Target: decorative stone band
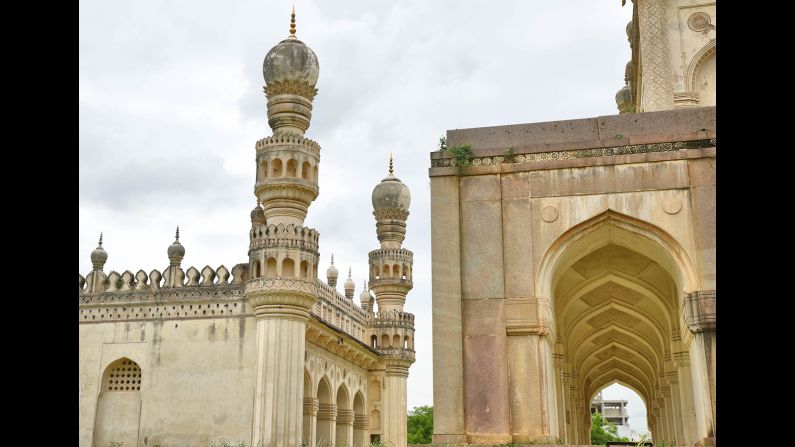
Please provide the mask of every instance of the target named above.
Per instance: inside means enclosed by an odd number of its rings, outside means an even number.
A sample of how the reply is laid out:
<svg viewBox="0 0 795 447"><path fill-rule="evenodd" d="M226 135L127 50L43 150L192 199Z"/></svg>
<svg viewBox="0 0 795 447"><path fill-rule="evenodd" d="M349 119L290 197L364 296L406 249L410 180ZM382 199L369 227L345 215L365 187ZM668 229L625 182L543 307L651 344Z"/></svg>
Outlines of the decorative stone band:
<svg viewBox="0 0 795 447"><path fill-rule="evenodd" d="M290 135L302 136L310 125L312 105L311 100L300 95L290 94L282 94L278 95L273 95L268 99L267 108L268 124L273 129L275 136Z"/></svg>
<svg viewBox="0 0 795 447"><path fill-rule="evenodd" d="M397 326L409 327L414 328L414 315L410 313L393 310L391 311L375 312L368 321L370 325L375 327L382 326L388 326L392 327Z"/></svg>
<svg viewBox="0 0 795 447"><path fill-rule="evenodd" d="M405 295L413 288L413 284L409 279L387 278L382 278L378 279L371 277L369 287L376 295L376 299L381 298L381 295L402 295L405 300Z"/></svg>
<svg viewBox="0 0 795 447"><path fill-rule="evenodd" d="M368 420L367 415L361 414L356 414L354 417L353 425L354 429L358 429L361 430L369 428Z"/></svg>
<svg viewBox="0 0 795 447"><path fill-rule="evenodd" d="M316 303L317 289L317 283L298 278L286 278L276 277L274 278L258 278L247 280L244 291L244 296L246 300L253 309L256 316L270 315L284 317L292 316L306 320L309 316L308 310Z"/></svg>
<svg viewBox="0 0 795 447"><path fill-rule="evenodd" d="M680 351L672 353L672 357L675 368L678 368L690 366L690 356L688 351Z"/></svg>
<svg viewBox="0 0 795 447"><path fill-rule="evenodd" d="M305 397L303 403L303 414L308 415L317 415L319 408L319 399L311 397Z"/></svg>
<svg viewBox="0 0 795 447"><path fill-rule="evenodd" d="M629 145L587 149L520 154L509 158L502 156L473 157L470 161L470 166L482 166L506 164L523 164L554 160L560 160L599 157L606 157L620 155L676 151L686 149L700 149L716 146L716 138L708 139L660 143ZM456 167L456 158L431 159L431 167Z"/></svg>
<svg viewBox="0 0 795 447"><path fill-rule="evenodd" d="M79 305L127 304L140 303L155 303L162 304L176 302L226 300L240 300L243 296L243 286L238 284L224 286L218 285L211 287L185 287L176 289L142 290L135 290L124 292L116 291L79 295Z"/></svg>
<svg viewBox="0 0 795 447"><path fill-rule="evenodd" d="M387 260L392 261L401 261L409 263L413 263L413 253L405 248L396 249L392 248L388 248L384 249L379 249L369 252L368 256L370 263Z"/></svg>
<svg viewBox="0 0 795 447"><path fill-rule="evenodd" d="M410 211L399 208L387 208L373 211L373 215L374 215L377 221L387 220L391 220L406 221Z"/></svg>
<svg viewBox="0 0 795 447"><path fill-rule="evenodd" d="M378 351L384 356L387 363L407 368L415 362L415 351L410 349L396 348L377 348ZM389 365L387 371L389 370Z"/></svg>
<svg viewBox="0 0 795 447"><path fill-rule="evenodd" d="M315 230L311 228L293 224L283 225L284 224L274 225L273 224L266 226L258 226L259 228L250 230L250 249L271 247L284 248L295 248L307 250L317 255L319 237L319 233Z"/></svg>
<svg viewBox="0 0 795 447"><path fill-rule="evenodd" d="M256 142L255 147L258 157L264 155L266 151L287 149L287 150L303 152L316 157L319 157L321 147L316 141L297 135L278 135L274 136L269 136L261 139Z"/></svg>
<svg viewBox="0 0 795 447"><path fill-rule="evenodd" d="M708 290L706 291L698 291L686 294L683 304L683 313L685 322L690 330L695 333L706 331L714 331L716 327L716 290Z"/></svg>
<svg viewBox="0 0 795 447"><path fill-rule="evenodd" d="M271 180L258 182L255 186L255 194L262 204L266 219L275 216L288 216L296 218L301 221L305 219L309 205L315 200L319 193L319 187L314 183L307 180L292 178L280 178Z"/></svg>
<svg viewBox="0 0 795 447"><path fill-rule="evenodd" d="M352 409L337 409L337 415L336 420L337 424L344 425L354 425L354 414Z"/></svg>
<svg viewBox="0 0 795 447"><path fill-rule="evenodd" d="M317 414L317 420L333 421L337 418L337 406L334 404L319 404L319 408Z"/></svg>
<svg viewBox="0 0 795 447"><path fill-rule="evenodd" d="M305 81L289 80L283 80L281 81L273 81L263 87L263 90L269 100L275 96L288 94L301 96L311 101L312 101L318 92L319 90Z"/></svg>
<svg viewBox="0 0 795 447"><path fill-rule="evenodd" d="M386 360L385 376L398 376L407 377L409 372L408 369L413 362L413 358L410 362L402 361L399 359L390 358Z"/></svg>
<svg viewBox="0 0 795 447"><path fill-rule="evenodd" d="M198 301L176 300L172 301L95 303L79 306L79 324L103 322L169 320L202 319L248 317L252 316L242 297L231 299L225 298Z"/></svg>

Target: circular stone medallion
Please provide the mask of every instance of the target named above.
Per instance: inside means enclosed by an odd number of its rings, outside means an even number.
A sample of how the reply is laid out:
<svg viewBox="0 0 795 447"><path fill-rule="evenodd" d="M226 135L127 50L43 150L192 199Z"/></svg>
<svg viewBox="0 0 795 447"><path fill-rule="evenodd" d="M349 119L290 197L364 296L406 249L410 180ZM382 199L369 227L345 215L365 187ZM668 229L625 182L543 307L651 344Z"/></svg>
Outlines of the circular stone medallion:
<svg viewBox="0 0 795 447"><path fill-rule="evenodd" d="M542 209L541 214L542 220L549 223L555 221L558 217L558 212L555 207L551 206L547 206Z"/></svg>
<svg viewBox="0 0 795 447"><path fill-rule="evenodd" d="M670 197L672 198L667 198L663 200L662 206L665 212L669 214L675 214L679 212L682 207L682 203L680 199L675 197Z"/></svg>
<svg viewBox="0 0 795 447"><path fill-rule="evenodd" d="M697 32L701 32L705 30L711 23L711 17L707 13L703 12L696 12L689 17L687 21L688 27L692 30Z"/></svg>

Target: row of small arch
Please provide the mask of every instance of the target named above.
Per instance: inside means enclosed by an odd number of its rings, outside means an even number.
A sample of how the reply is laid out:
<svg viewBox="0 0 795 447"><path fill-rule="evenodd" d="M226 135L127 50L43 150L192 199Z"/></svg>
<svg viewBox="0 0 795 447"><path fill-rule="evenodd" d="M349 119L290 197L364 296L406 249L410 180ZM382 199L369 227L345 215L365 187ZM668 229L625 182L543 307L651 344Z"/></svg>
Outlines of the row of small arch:
<svg viewBox="0 0 795 447"><path fill-rule="evenodd" d="M300 171L299 168L299 161L293 158L284 161L279 158L275 158L269 161L263 159L259 164L257 171L257 181L267 178L278 178L282 177L293 178L300 178L305 180L317 182L318 178L318 166L306 161L300 164Z"/></svg>
<svg viewBox="0 0 795 447"><path fill-rule="evenodd" d="M411 279L411 264L392 264L384 263L380 265L373 265L371 271L372 278L377 279L386 278Z"/></svg>
<svg viewBox="0 0 795 447"><path fill-rule="evenodd" d="M380 344L378 335L372 335L370 341L371 347L377 349L391 348L396 349L414 349L412 337L406 336L402 337L398 334L394 334L391 338L388 334L382 334L380 338Z"/></svg>
<svg viewBox="0 0 795 447"><path fill-rule="evenodd" d="M85 277L79 274L79 292L108 292L142 290L156 290L166 286L165 275L155 269L148 274L141 269L135 274L128 270L121 274L112 270L102 282L103 290L86 290L93 275L102 273L92 272ZM200 271L194 267L189 267L183 278L179 278L180 285L185 287L225 285L230 284L242 284L245 280L245 265L238 264L232 270L231 274L234 278L229 282L230 272L223 264L216 269L206 266ZM183 280L186 276L187 281Z"/></svg>
<svg viewBox="0 0 795 447"><path fill-rule="evenodd" d="M264 264L259 260L253 261L251 268L251 278L268 277L281 277L302 278L307 279L313 277L317 268L304 260L297 265L293 258L285 257L280 263L273 257L269 257Z"/></svg>

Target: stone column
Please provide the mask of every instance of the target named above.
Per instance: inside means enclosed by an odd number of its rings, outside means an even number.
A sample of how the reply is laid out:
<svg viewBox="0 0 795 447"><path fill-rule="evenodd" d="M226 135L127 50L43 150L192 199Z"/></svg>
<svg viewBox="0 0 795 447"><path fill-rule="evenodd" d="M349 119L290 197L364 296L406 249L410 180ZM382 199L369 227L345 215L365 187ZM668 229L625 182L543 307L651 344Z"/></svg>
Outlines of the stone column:
<svg viewBox="0 0 795 447"><path fill-rule="evenodd" d="M300 445L302 436L305 339L306 325L309 316L308 312L316 300L316 284L299 279L259 278L249 280L245 285L244 296L253 309L257 322L257 377L255 390L252 444L272 447Z"/></svg>
<svg viewBox="0 0 795 447"><path fill-rule="evenodd" d="M690 369L689 355L685 350L684 352L675 353L674 366L677 368L681 406L681 415L683 426L683 443L686 445L693 445L696 441L697 435L695 423L697 419L693 401L693 392L692 377Z"/></svg>
<svg viewBox="0 0 795 447"><path fill-rule="evenodd" d="M389 445L394 445L394 447L407 447L407 389L408 365L394 364L387 363L384 381L384 395L382 409L382 432L381 441Z"/></svg>
<svg viewBox="0 0 795 447"><path fill-rule="evenodd" d="M319 407L317 419L317 431L316 440L314 445L332 446L336 439L336 425L337 409L336 404L320 404Z"/></svg>
<svg viewBox="0 0 795 447"><path fill-rule="evenodd" d="M303 430L303 439L311 446L316 446L317 417L319 406L319 400L313 397L304 398L304 417L305 415Z"/></svg>
<svg viewBox="0 0 795 447"><path fill-rule="evenodd" d="M694 339L691 344L691 358L695 391L694 396L701 397L695 402L697 413L703 414L700 422L705 427L698 427L702 438L700 441L706 444L715 442L716 434L715 411L715 340L716 318L715 310L716 306L716 290L700 291L687 294L683 303L685 319L688 328L693 334Z"/></svg>
<svg viewBox="0 0 795 447"><path fill-rule="evenodd" d="M681 397L679 389L678 378L676 371L666 373L672 399L672 412L675 423L675 441L677 445L684 443L683 424L682 410Z"/></svg>
<svg viewBox="0 0 795 447"><path fill-rule="evenodd" d="M355 414L353 422L353 447L362 447L369 446L370 443L367 435L368 433L368 419L367 414Z"/></svg>

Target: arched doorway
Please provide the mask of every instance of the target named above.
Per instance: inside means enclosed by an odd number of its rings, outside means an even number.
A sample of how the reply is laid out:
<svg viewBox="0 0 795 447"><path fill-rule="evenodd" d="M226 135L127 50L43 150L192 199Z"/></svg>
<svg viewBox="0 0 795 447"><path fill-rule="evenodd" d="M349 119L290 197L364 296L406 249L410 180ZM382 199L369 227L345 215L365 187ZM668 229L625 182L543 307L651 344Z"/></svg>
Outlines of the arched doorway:
<svg viewBox="0 0 795 447"><path fill-rule="evenodd" d="M142 376L140 366L128 358L121 358L108 365L103 373L100 393L98 394L93 443L95 447L103 447L112 442L121 443L125 445L137 445L138 441L139 421L141 406L141 384Z"/></svg>
<svg viewBox="0 0 795 447"><path fill-rule="evenodd" d="M317 396L319 404L316 426L316 445L331 445L334 439L335 424L336 418L336 406L332 401L331 387L330 387L326 377L322 377L318 385Z"/></svg>
<svg viewBox="0 0 795 447"><path fill-rule="evenodd" d="M337 396L336 400L337 410L335 445L341 447L350 445L353 437L353 411L351 407L351 403L347 389L344 385L340 385L337 391Z"/></svg>
<svg viewBox="0 0 795 447"><path fill-rule="evenodd" d="M555 390L560 437L568 444L586 444L590 442L591 415L590 408L591 399L599 390L612 383L619 382L633 389L647 402L649 429L653 438L691 445L701 437L695 422L706 415L698 413L695 403L702 384L692 382L699 373L688 361L672 361L688 356L690 343L681 313L685 293L698 289L693 267L684 251L675 240L654 225L609 210L568 230L549 249L539 270L542 274L541 296L550 296L554 338Z"/></svg>
<svg viewBox="0 0 795 447"><path fill-rule="evenodd" d="M353 405L354 420L353 431L353 447L363 447L369 445L369 441L367 438L367 427L368 429L366 409L363 396L362 396L361 392L357 392L354 398Z"/></svg>
<svg viewBox="0 0 795 447"><path fill-rule="evenodd" d="M653 441L648 431L645 399L631 388L623 385L618 380L597 392L590 402L590 410L592 422L591 444L602 445L607 441L614 440L609 438L627 439L634 442L644 439L648 441ZM594 439L594 435L602 437L602 439ZM672 443L672 441L666 441L666 445ZM595 434L594 426L598 427ZM612 427L613 433L611 429L605 427ZM596 423L601 420L601 424Z"/></svg>

